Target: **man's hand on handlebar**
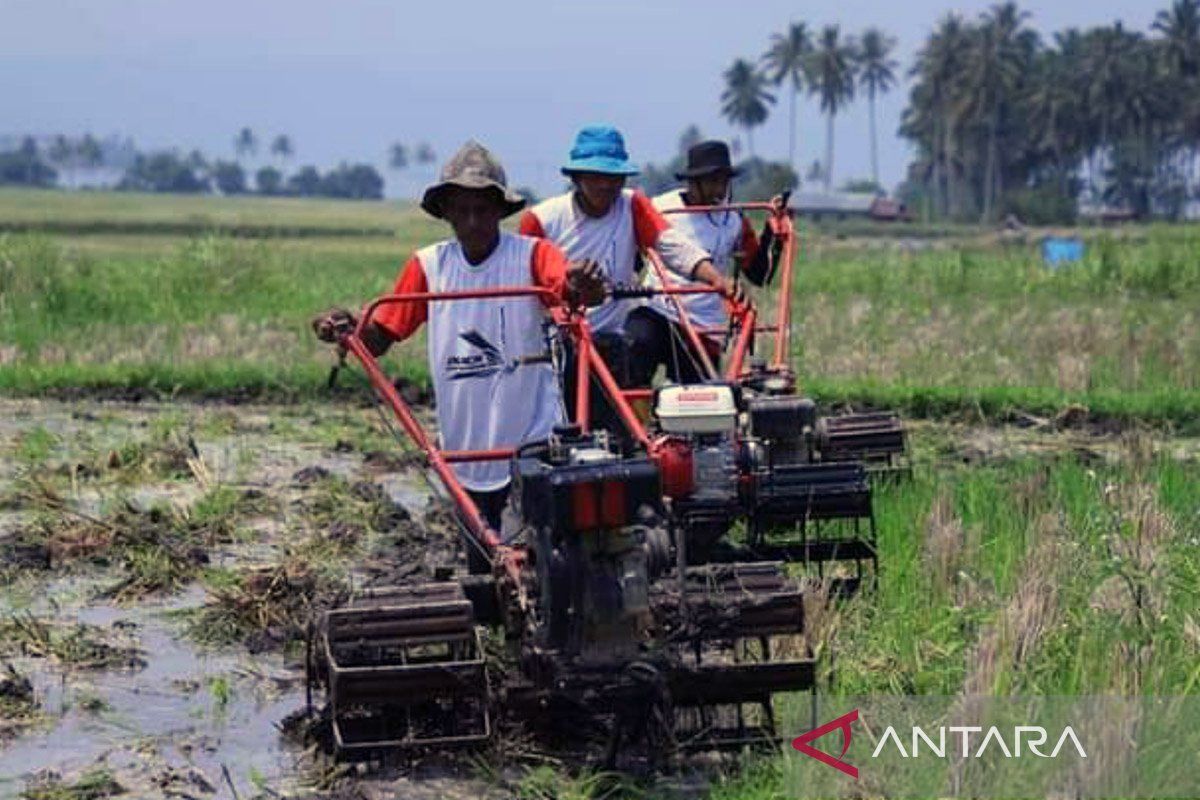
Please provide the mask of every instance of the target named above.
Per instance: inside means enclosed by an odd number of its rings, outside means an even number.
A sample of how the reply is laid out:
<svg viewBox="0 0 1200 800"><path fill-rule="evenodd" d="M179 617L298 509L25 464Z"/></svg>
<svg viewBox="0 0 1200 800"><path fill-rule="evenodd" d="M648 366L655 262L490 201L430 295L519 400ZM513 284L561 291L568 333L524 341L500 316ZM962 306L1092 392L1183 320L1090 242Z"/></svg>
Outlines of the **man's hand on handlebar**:
<svg viewBox="0 0 1200 800"><path fill-rule="evenodd" d="M599 263L590 259L574 262L569 265L567 276L567 300L575 305L595 306L604 302L607 289L604 279L604 273Z"/></svg>
<svg viewBox="0 0 1200 800"><path fill-rule="evenodd" d="M337 343L342 335L352 332L357 325L357 320L351 312L340 308L334 308L320 314L312 319L311 324L313 330L318 339L331 343Z"/></svg>

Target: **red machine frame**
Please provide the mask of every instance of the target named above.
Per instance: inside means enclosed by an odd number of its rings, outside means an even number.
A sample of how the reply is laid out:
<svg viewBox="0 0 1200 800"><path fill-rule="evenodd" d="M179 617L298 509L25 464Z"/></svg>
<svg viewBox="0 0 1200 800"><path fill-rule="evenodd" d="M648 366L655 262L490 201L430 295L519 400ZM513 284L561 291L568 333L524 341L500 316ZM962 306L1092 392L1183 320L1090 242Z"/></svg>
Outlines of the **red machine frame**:
<svg viewBox="0 0 1200 800"><path fill-rule="evenodd" d="M449 302L472 299L534 297L547 302L550 318L576 345L576 369L575 420L585 432L589 427L591 380L594 376L633 439L653 454L654 443L629 401L650 397L651 389L621 389L596 349L584 308L563 306L551 290L540 287L504 287L488 289L434 293L410 293L382 296L368 304L354 330L341 336L340 343L360 361L374 389L389 407L413 442L422 450L460 512L463 524L517 587L523 558L522 551L507 546L488 524L450 466L454 463L503 460L513 457L513 449L442 451L422 427L412 410L383 371L363 339L364 331L379 307L410 302ZM748 303L729 302L731 322L729 332L736 332L724 378L736 382L741 376L756 333L774 333L774 349L769 369L787 371L786 359L790 341L790 300L794 246L794 229L790 210L767 203L745 203L719 206L692 206L669 213L704 213L716 211L766 211L773 235L782 243L782 273L776 323L757 327L757 310ZM658 288L633 291L641 296L666 295L676 304L680 325L689 344L698 354L710 378L719 376L701 344L700 333L683 310L680 295L715 293L713 288L672 286L660 258L652 251L646 254L662 285Z"/></svg>

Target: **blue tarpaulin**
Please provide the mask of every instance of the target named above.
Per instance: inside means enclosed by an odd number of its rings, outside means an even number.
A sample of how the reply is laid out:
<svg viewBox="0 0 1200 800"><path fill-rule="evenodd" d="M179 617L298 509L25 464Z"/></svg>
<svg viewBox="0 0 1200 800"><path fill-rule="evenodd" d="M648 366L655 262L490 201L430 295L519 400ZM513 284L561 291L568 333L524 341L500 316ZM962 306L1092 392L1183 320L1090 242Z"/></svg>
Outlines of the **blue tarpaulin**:
<svg viewBox="0 0 1200 800"><path fill-rule="evenodd" d="M1083 241L1077 238L1047 237L1042 244L1042 254L1045 265L1052 266L1080 261L1084 256L1085 249Z"/></svg>

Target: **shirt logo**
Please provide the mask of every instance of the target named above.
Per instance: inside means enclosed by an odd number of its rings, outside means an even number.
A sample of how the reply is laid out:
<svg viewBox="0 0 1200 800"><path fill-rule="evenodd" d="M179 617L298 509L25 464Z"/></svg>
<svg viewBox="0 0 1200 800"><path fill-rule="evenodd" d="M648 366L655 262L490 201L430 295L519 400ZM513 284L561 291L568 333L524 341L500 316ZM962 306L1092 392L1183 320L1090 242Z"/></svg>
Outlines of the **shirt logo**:
<svg viewBox="0 0 1200 800"><path fill-rule="evenodd" d="M491 376L501 371L503 367L503 359L500 350L475 328L458 334L460 338L476 350L465 355L455 355L447 358L445 367L449 380L458 380Z"/></svg>

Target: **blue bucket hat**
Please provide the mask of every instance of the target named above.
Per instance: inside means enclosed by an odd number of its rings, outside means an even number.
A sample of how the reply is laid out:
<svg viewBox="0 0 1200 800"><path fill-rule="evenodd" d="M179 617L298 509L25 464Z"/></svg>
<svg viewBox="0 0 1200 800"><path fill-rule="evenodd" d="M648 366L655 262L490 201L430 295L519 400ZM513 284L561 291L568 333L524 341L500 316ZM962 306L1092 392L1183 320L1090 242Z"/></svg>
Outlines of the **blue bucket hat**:
<svg viewBox="0 0 1200 800"><path fill-rule="evenodd" d="M598 173L628 176L637 175L639 171L629 160L623 137L616 128L606 125L586 126L577 133L568 163L561 168L564 175L580 172Z"/></svg>

